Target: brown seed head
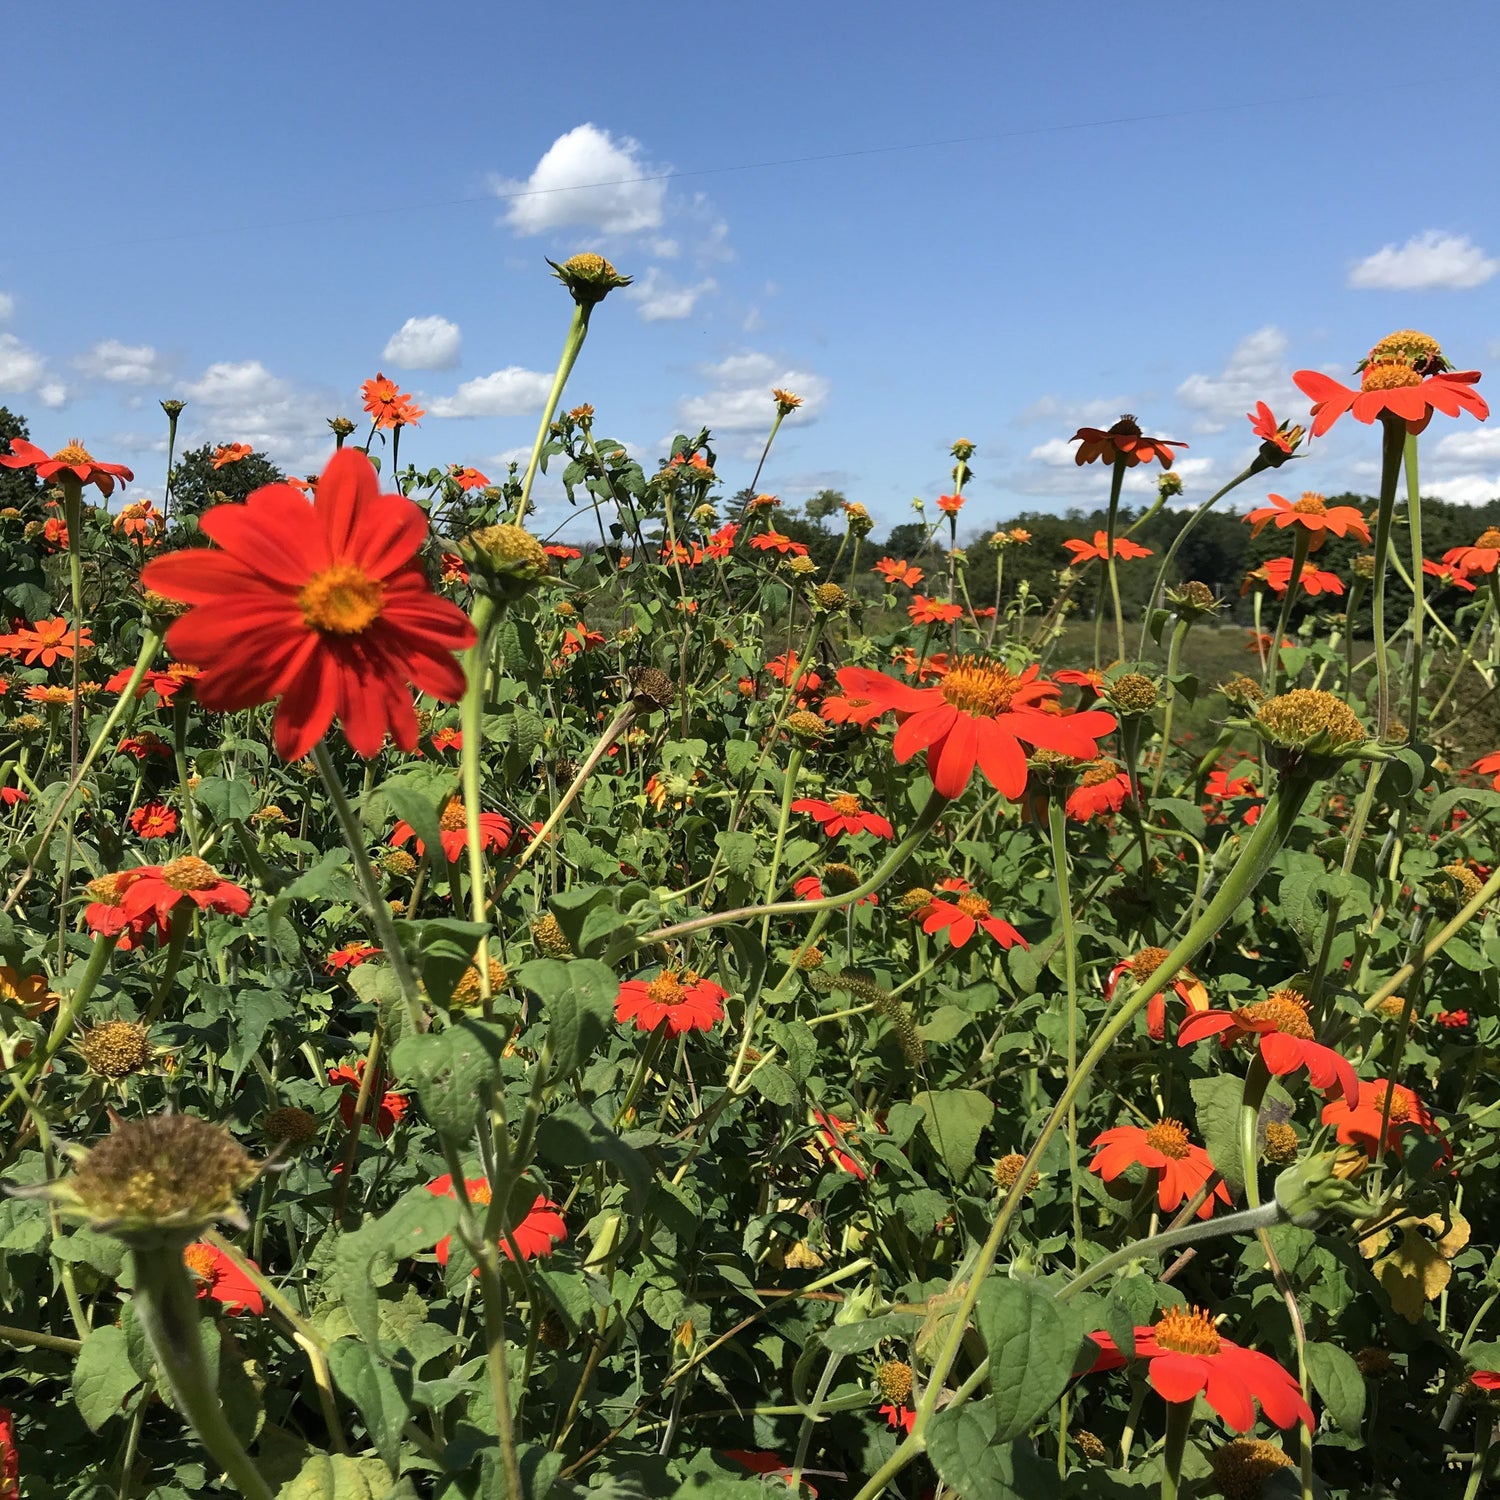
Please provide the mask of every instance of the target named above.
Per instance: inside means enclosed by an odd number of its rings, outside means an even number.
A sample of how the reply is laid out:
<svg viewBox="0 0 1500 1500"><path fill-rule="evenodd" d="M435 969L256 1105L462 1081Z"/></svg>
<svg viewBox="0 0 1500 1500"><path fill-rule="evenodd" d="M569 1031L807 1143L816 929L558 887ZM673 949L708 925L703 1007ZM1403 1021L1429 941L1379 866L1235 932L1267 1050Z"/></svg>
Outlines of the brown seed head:
<svg viewBox="0 0 1500 1500"><path fill-rule="evenodd" d="M666 672L654 667L635 667L628 672L629 696L639 712L669 709L676 700L676 687Z"/></svg>
<svg viewBox="0 0 1500 1500"><path fill-rule="evenodd" d="M1295 1129L1287 1122L1273 1121L1266 1125L1264 1151L1267 1161L1278 1166L1290 1165L1298 1159L1299 1143Z"/></svg>
<svg viewBox="0 0 1500 1500"><path fill-rule="evenodd" d="M911 1395L913 1382L911 1366L904 1362L892 1359L881 1363L874 1372L874 1385L882 1401L902 1406Z"/></svg>
<svg viewBox="0 0 1500 1500"><path fill-rule="evenodd" d="M532 923L531 936L536 945L545 956L555 958L569 958L574 956L572 948L555 915L549 911Z"/></svg>
<svg viewBox="0 0 1500 1500"><path fill-rule="evenodd" d="M1353 1357L1361 1374L1368 1378L1378 1378L1391 1372L1395 1365L1388 1350L1379 1346L1366 1346L1358 1351Z"/></svg>
<svg viewBox="0 0 1500 1500"><path fill-rule="evenodd" d="M1007 1193L1011 1191L1019 1180L1026 1159L1023 1154L1016 1152L1007 1154L996 1161L993 1168L994 1179L1000 1190ZM1028 1195L1039 1185L1040 1175L1033 1171L1023 1190L1023 1195Z"/></svg>
<svg viewBox="0 0 1500 1500"><path fill-rule="evenodd" d="M262 1119L261 1132L263 1140L271 1146L285 1145L291 1147L298 1147L311 1141L317 1133L317 1121L315 1116L308 1111L295 1106L282 1106L268 1112Z"/></svg>
<svg viewBox="0 0 1500 1500"><path fill-rule="evenodd" d="M1214 1452L1211 1462L1214 1480L1226 1500L1260 1500L1267 1480L1278 1471L1295 1467L1293 1459L1281 1449L1264 1440L1243 1438L1231 1441Z"/></svg>
<svg viewBox="0 0 1500 1500"><path fill-rule="evenodd" d="M1155 707L1159 697L1158 687L1149 677L1139 673L1126 673L1114 680L1106 689L1106 696L1109 702L1123 714L1130 716L1148 715Z"/></svg>
<svg viewBox="0 0 1500 1500"><path fill-rule="evenodd" d="M152 1053L145 1026L123 1021L110 1021L90 1029L78 1040L78 1049L91 1072L106 1079L119 1079L141 1071L151 1060Z"/></svg>
<svg viewBox="0 0 1500 1500"><path fill-rule="evenodd" d="M1087 1429L1077 1429L1073 1434L1074 1443L1081 1455L1092 1463L1104 1461L1108 1455L1108 1449L1100 1438Z"/></svg>

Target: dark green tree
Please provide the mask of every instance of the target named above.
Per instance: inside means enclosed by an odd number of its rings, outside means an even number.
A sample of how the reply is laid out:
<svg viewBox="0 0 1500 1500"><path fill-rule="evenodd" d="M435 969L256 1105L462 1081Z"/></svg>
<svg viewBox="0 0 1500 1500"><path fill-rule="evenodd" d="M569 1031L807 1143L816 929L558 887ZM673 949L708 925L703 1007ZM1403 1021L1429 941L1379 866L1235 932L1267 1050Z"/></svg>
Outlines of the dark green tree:
<svg viewBox="0 0 1500 1500"><path fill-rule="evenodd" d="M846 502L846 496L838 490L825 487L808 499L801 508L804 515L811 521L821 521L838 512Z"/></svg>
<svg viewBox="0 0 1500 1500"><path fill-rule="evenodd" d="M31 469L18 469L2 468L0 472L0 508L14 507L26 511L34 509L47 487ZM9 454L12 439L30 440L29 428L25 418L0 404L0 447Z"/></svg>
<svg viewBox="0 0 1500 1500"><path fill-rule="evenodd" d="M237 461L215 469L212 463L216 445L206 444L181 454L171 473L170 512L173 521L194 517L216 504L242 501L256 489L283 480L286 475L261 452L254 452Z"/></svg>

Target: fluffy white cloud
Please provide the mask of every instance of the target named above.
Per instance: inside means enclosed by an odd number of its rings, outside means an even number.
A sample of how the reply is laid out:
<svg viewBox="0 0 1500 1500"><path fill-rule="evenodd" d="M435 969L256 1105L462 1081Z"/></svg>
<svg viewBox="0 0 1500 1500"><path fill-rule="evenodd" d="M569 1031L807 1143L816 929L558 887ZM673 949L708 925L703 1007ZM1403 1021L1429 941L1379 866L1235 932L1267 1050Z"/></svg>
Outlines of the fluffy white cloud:
<svg viewBox="0 0 1500 1500"><path fill-rule="evenodd" d="M1500 431L1481 427L1466 427L1450 433L1424 452L1422 486L1424 492L1459 504L1479 504L1500 497Z"/></svg>
<svg viewBox="0 0 1500 1500"><path fill-rule="evenodd" d="M627 136L616 137L588 122L561 135L546 151L526 180L491 179L495 194L506 201L506 221L515 232L528 236L561 229L582 229L611 234L634 234L661 228L666 190L665 169L648 164L641 156L641 144Z"/></svg>
<svg viewBox="0 0 1500 1500"><path fill-rule="evenodd" d="M36 396L44 408L59 409L67 403L69 395L68 388L61 382L49 379L36 388Z"/></svg>
<svg viewBox="0 0 1500 1500"><path fill-rule="evenodd" d="M335 398L325 392L304 390L267 370L257 359L239 362L220 362L210 365L199 379L187 383L181 392L188 405L189 441L247 442L284 466L295 469L311 468L321 463L331 442L325 419L336 407Z"/></svg>
<svg viewBox="0 0 1500 1500"><path fill-rule="evenodd" d="M156 349L148 345L131 346L111 339L98 342L86 353L77 357L73 363L85 376L117 384L140 385L157 382L167 377L166 364Z"/></svg>
<svg viewBox="0 0 1500 1500"><path fill-rule="evenodd" d="M788 368L764 353L748 352L700 368L710 387L704 394L684 398L677 409L682 428L690 432L706 426L717 432L766 431L774 417L775 407L771 394L773 388L786 389L803 398L803 405L786 419L787 424L810 422L828 398L832 386L826 378L808 371Z"/></svg>
<svg viewBox="0 0 1500 1500"><path fill-rule="evenodd" d="M1297 399L1286 360L1288 337L1276 326L1265 326L1243 339L1233 350L1223 370L1215 375L1193 373L1177 388L1176 396L1183 406L1199 414L1196 430L1204 432L1222 431L1230 422L1241 418L1262 399L1278 411Z"/></svg>
<svg viewBox="0 0 1500 1500"><path fill-rule="evenodd" d="M1018 424L1047 424L1060 427L1109 426L1124 412L1144 407L1145 402L1121 396L1115 396L1087 401L1067 401L1050 394L1041 397L1020 411L1013 420Z"/></svg>
<svg viewBox="0 0 1500 1500"><path fill-rule="evenodd" d="M697 302L701 297L717 288L716 280L709 278L693 285L680 285L663 276L658 268L653 266L623 293L627 298L638 303L638 313L642 320L648 322L685 319L691 315Z"/></svg>
<svg viewBox="0 0 1500 1500"><path fill-rule="evenodd" d="M32 390L42 382L46 373L46 363L42 357L13 334L0 334L0 392L21 393Z"/></svg>
<svg viewBox="0 0 1500 1500"><path fill-rule="evenodd" d="M1398 246L1391 243L1352 266L1347 280L1350 288L1401 291L1474 288L1490 280L1500 268L1500 260L1489 257L1467 237L1429 229Z"/></svg>
<svg viewBox="0 0 1500 1500"><path fill-rule="evenodd" d="M545 373L527 370L519 366L510 366L462 383L453 395L432 398L427 408L433 416L446 418L513 416L537 413L550 391L552 377Z"/></svg>
<svg viewBox="0 0 1500 1500"><path fill-rule="evenodd" d="M401 368L427 370L451 369L459 363L461 344L461 331L459 326L440 316L409 317L385 344L382 361Z"/></svg>

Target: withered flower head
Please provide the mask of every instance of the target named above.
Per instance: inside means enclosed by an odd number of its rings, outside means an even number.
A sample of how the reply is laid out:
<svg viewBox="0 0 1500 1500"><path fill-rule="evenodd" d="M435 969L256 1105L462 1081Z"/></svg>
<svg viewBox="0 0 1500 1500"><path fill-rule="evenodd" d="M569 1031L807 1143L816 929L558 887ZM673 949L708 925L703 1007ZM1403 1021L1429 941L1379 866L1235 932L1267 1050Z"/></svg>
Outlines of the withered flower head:
<svg viewBox="0 0 1500 1500"><path fill-rule="evenodd" d="M187 404L185 401L177 399L165 399L160 402L161 408L171 421L175 421Z"/></svg>
<svg viewBox="0 0 1500 1500"><path fill-rule="evenodd" d="M531 935L537 946L545 956L555 958L569 958L573 956L573 950L554 913L547 912L531 924Z"/></svg>
<svg viewBox="0 0 1500 1500"><path fill-rule="evenodd" d="M779 416L785 417L803 405L803 398L787 390L780 388L773 388L772 394Z"/></svg>
<svg viewBox="0 0 1500 1500"><path fill-rule="evenodd" d="M313 1139L317 1132L317 1119L311 1112L295 1106L283 1106L268 1111L261 1123L262 1137L268 1145L295 1148L306 1144Z"/></svg>
<svg viewBox="0 0 1500 1500"><path fill-rule="evenodd" d="M1251 677L1241 675L1229 679L1220 685L1219 690L1233 707L1243 710L1258 709L1265 697L1263 687Z"/></svg>
<svg viewBox="0 0 1500 1500"><path fill-rule="evenodd" d="M785 727L794 738L805 745L815 744L826 738L827 726L815 712L800 710L790 715L785 722Z"/></svg>
<svg viewBox="0 0 1500 1500"><path fill-rule="evenodd" d="M594 252L585 252L573 256L560 264L548 260L556 277L568 290L577 304L585 308L591 308L605 298L611 290L631 285L633 278L620 275L608 260Z"/></svg>
<svg viewBox="0 0 1500 1500"><path fill-rule="evenodd" d="M549 573L550 563L541 543L521 526L504 523L481 528L459 542L459 551L489 592L508 600L518 598Z"/></svg>
<svg viewBox="0 0 1500 1500"><path fill-rule="evenodd" d="M352 420L341 415L327 419L327 424L336 437L341 441L354 433L356 425Z"/></svg>
<svg viewBox="0 0 1500 1500"><path fill-rule="evenodd" d="M1166 590L1164 597L1180 618L1196 620L1213 614L1221 607L1210 585L1197 580L1191 580Z"/></svg>
<svg viewBox="0 0 1500 1500"><path fill-rule="evenodd" d="M1272 1121L1265 1126L1264 1153L1266 1160L1276 1166L1287 1166L1296 1161L1299 1149L1299 1142L1295 1129L1288 1123L1281 1121Z"/></svg>
<svg viewBox="0 0 1500 1500"><path fill-rule="evenodd" d="M1125 716L1138 716L1149 714L1156 706L1160 693L1155 682L1143 673L1124 673L1106 685L1105 696L1108 702Z"/></svg>
<svg viewBox="0 0 1500 1500"><path fill-rule="evenodd" d="M76 1045L91 1073L103 1078L117 1080L142 1071L153 1057L145 1025L117 1020L103 1023L85 1032Z"/></svg>
<svg viewBox="0 0 1500 1500"><path fill-rule="evenodd" d="M883 1401L898 1405L904 1404L911 1394L913 1381L911 1365L892 1358L882 1362L874 1371L874 1386Z"/></svg>
<svg viewBox="0 0 1500 1500"><path fill-rule="evenodd" d="M1214 1480L1226 1500L1260 1500L1267 1480L1280 1470L1295 1468L1295 1463L1291 1456L1271 1443L1257 1439L1242 1438L1233 1440L1214 1452L1211 1463Z"/></svg>
<svg viewBox="0 0 1500 1500"><path fill-rule="evenodd" d="M376 862L383 873L396 878L402 878L413 875L418 861L406 850L388 849L379 854Z"/></svg>
<svg viewBox="0 0 1500 1500"><path fill-rule="evenodd" d="M639 712L668 709L676 701L676 688L668 674L659 668L651 667L634 667L628 672L629 696Z"/></svg>
<svg viewBox="0 0 1500 1500"><path fill-rule="evenodd" d="M1011 1152L1000 1158L994 1163L993 1172L994 1180L1001 1191L1009 1193L1020 1179L1027 1158L1020 1152ZM1033 1171L1023 1190L1023 1195L1028 1195L1039 1185L1040 1175Z"/></svg>
<svg viewBox="0 0 1500 1500"><path fill-rule="evenodd" d="M866 507L860 502L845 502L843 506L848 531L857 538L868 536L873 529L874 523Z"/></svg>
<svg viewBox="0 0 1500 1500"><path fill-rule="evenodd" d="M1483 890L1484 882L1468 863L1455 862L1444 866L1434 876L1429 884L1428 893L1435 907L1446 913L1456 913L1479 896Z"/></svg>

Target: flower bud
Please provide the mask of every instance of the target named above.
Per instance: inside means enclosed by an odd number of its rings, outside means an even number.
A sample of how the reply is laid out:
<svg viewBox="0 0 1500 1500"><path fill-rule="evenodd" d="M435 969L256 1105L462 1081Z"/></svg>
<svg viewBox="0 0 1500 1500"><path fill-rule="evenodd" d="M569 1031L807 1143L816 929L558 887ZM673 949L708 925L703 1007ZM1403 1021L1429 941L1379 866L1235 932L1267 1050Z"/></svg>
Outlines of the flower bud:
<svg viewBox="0 0 1500 1500"><path fill-rule="evenodd" d="M1375 1210L1365 1196L1339 1172L1338 1152L1322 1152L1304 1160L1280 1173L1274 1181L1274 1199L1290 1223L1303 1228L1317 1228L1328 1215L1337 1215L1355 1222L1369 1217Z"/></svg>
<svg viewBox="0 0 1500 1500"><path fill-rule="evenodd" d="M634 278L620 275L609 261L596 253L586 252L574 256L560 264L548 260L557 279L562 282L580 307L591 308L603 300L611 290L629 285Z"/></svg>
<svg viewBox="0 0 1500 1500"><path fill-rule="evenodd" d="M1267 747L1267 759L1279 772L1304 774L1319 778L1333 774L1344 760L1360 753L1369 738L1361 721L1348 704L1331 693L1313 689L1295 689L1266 701L1260 708L1252 725Z"/></svg>

